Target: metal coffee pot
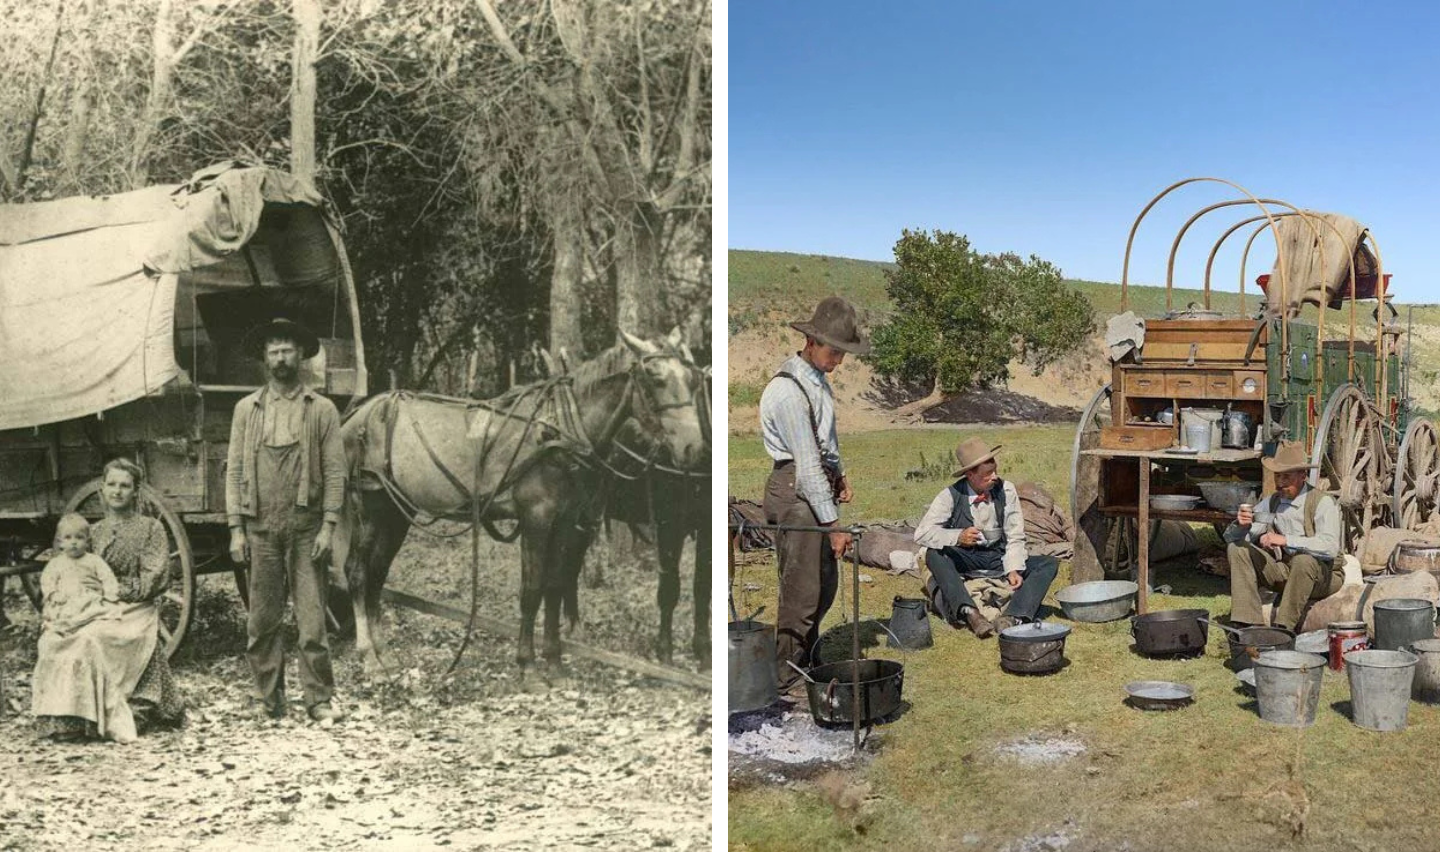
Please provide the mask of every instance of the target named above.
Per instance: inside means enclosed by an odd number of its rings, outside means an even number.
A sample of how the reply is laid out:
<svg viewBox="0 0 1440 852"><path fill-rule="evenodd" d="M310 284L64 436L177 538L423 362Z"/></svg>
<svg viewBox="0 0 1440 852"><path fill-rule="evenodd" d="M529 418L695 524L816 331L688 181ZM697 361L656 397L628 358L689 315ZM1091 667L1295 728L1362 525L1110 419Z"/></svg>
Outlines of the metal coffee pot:
<svg viewBox="0 0 1440 852"><path fill-rule="evenodd" d="M1253 432L1253 420L1248 413L1231 409L1224 412L1221 421L1222 448L1248 449L1251 445Z"/></svg>

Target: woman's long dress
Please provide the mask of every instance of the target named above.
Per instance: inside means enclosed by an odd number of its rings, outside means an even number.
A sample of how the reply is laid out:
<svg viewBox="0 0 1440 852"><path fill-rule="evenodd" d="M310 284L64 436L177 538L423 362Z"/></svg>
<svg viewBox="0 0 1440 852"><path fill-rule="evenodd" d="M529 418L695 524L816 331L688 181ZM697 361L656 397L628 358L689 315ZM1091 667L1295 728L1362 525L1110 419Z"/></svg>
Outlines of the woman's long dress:
<svg viewBox="0 0 1440 852"><path fill-rule="evenodd" d="M32 684L32 711L55 733L85 731L119 740L132 739L137 733L131 701L162 722L178 722L183 710L159 636L160 598L169 582L169 544L163 525L153 517L133 516L126 518L107 518L92 526L92 547L111 567L120 584L120 618L95 622L67 637L47 631L40 637L37 663Z"/></svg>

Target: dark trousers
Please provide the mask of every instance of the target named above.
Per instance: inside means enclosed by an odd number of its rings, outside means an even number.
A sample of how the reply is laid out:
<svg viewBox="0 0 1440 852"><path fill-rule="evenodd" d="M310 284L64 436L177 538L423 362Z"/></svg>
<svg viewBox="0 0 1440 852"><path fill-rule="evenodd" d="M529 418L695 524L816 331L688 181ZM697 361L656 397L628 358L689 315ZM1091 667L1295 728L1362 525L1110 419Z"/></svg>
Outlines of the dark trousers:
<svg viewBox="0 0 1440 852"><path fill-rule="evenodd" d="M786 661L806 669L812 664L811 653L819 638L819 624L834 602L838 587L838 564L825 533L777 531L775 537L779 574L779 594L776 637L777 651L777 681L784 690L799 680L799 675ZM767 523L815 526L818 520L808 504L795 493L795 466L791 464L774 469L767 483L763 505Z"/></svg>
<svg viewBox="0 0 1440 852"><path fill-rule="evenodd" d="M941 611L951 621L963 621L963 608L975 608L975 603L965 586L965 580L986 577L1003 577L1004 573L1001 551L951 546L926 551L926 564L939 590ZM1033 555L1027 558L1021 584L1004 610L1005 615L1034 619L1058 569L1058 560L1051 556Z"/></svg>
<svg viewBox="0 0 1440 852"><path fill-rule="evenodd" d="M277 525L281 528L248 532L247 537L251 551L246 656L256 683L257 696L271 706L284 701L284 647L282 629L286 600L293 595L295 618L299 634L300 675L307 707L331 700L334 682L325 619L327 572L323 565L317 565L311 555L318 528L293 528Z"/></svg>

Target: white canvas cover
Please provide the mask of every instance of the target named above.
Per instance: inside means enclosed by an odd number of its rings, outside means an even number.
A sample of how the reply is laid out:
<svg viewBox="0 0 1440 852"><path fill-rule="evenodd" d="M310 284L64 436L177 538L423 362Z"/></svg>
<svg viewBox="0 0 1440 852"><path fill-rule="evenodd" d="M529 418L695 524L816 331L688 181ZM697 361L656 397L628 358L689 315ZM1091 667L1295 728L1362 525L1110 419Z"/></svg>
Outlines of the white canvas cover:
<svg viewBox="0 0 1440 852"><path fill-rule="evenodd" d="M183 186L159 186L113 196L72 198L24 205L0 205L0 430L42 425L100 412L158 391L178 375L173 334L177 274L220 262L242 247L254 234L267 201L322 206L322 197L287 174L264 168L244 168L226 164L201 172ZM250 286L251 281L235 281L234 287Z"/></svg>

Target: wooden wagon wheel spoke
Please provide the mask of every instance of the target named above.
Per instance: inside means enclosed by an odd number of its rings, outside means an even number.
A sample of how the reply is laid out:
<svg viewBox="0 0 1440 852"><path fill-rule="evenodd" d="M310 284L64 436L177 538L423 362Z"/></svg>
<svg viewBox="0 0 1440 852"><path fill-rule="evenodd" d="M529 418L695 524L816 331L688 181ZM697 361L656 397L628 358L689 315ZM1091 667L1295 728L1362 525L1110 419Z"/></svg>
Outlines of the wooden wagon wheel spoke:
<svg viewBox="0 0 1440 852"><path fill-rule="evenodd" d="M1328 480L1327 491L1339 501L1344 521L1343 544L1348 550L1356 538L1381 520L1381 515L1388 507L1380 486L1382 447L1379 418L1360 390L1355 385L1342 385L1331 397L1319 421L1311 458L1318 465L1310 474L1310 485L1319 487L1323 480Z"/></svg>
<svg viewBox="0 0 1440 852"><path fill-rule="evenodd" d="M1397 456L1398 472L1394 479L1392 507L1396 525L1408 529L1414 529L1434 518L1436 511L1436 483L1440 476L1440 455L1436 448L1440 445L1435 424L1430 419L1421 417L1411 421L1400 444Z"/></svg>
<svg viewBox="0 0 1440 852"><path fill-rule="evenodd" d="M185 527L177 514L169 508L162 495L149 486L141 484L137 496L137 512L160 520L169 540L169 568L165 591L160 597L160 632L168 656L172 656L183 641L191 620L195 590L195 568L193 554ZM97 478L80 487L66 504L65 512L77 512L93 522L104 515L100 494L103 478Z"/></svg>

